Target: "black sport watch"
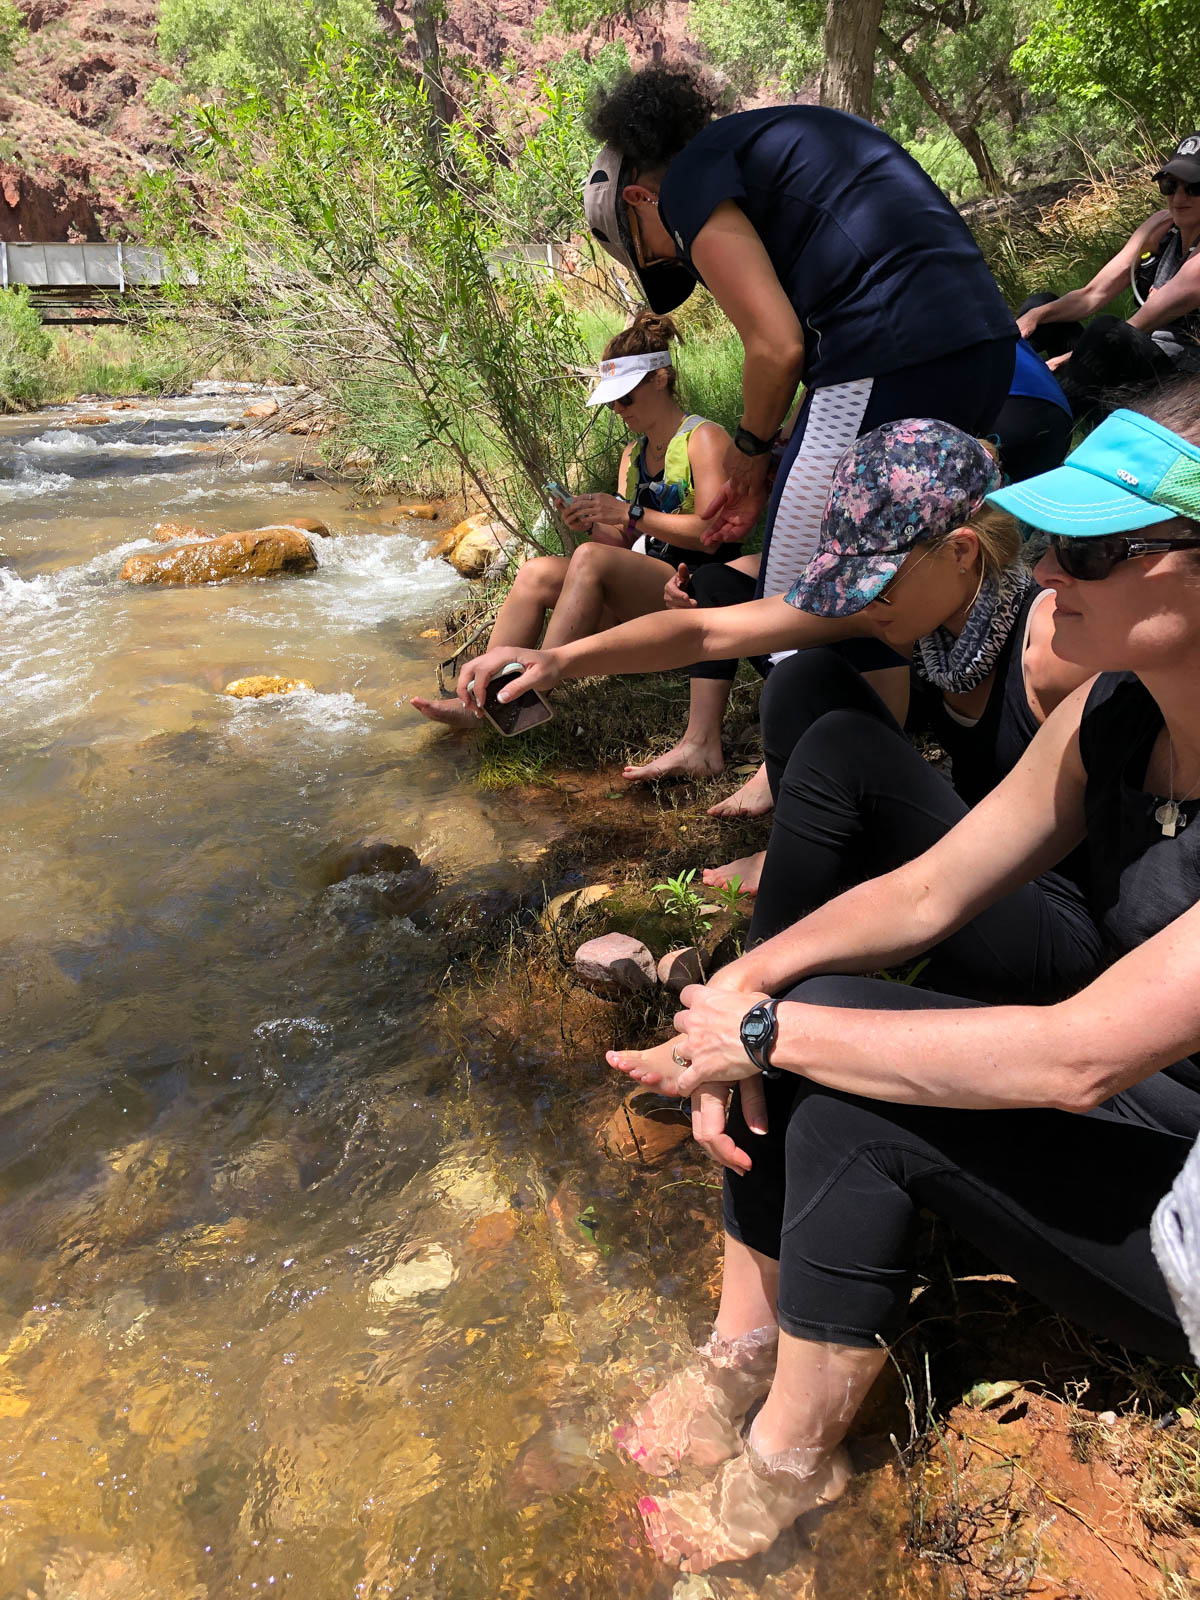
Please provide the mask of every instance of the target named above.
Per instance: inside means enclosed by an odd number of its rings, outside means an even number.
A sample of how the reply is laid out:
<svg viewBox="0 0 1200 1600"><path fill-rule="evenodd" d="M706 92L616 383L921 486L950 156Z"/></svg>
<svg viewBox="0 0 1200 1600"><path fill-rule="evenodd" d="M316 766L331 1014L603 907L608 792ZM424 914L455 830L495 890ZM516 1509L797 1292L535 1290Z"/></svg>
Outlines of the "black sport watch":
<svg viewBox="0 0 1200 1600"><path fill-rule="evenodd" d="M771 450L775 442L775 438L763 439L740 424L734 434L734 445L742 454L752 457L764 455Z"/></svg>
<svg viewBox="0 0 1200 1600"><path fill-rule="evenodd" d="M776 1079L783 1075L781 1069L770 1064L770 1054L776 1041L777 1027L776 1013L779 1001L773 998L751 1007L743 1018L740 1027L740 1038L750 1060L761 1072L764 1078Z"/></svg>

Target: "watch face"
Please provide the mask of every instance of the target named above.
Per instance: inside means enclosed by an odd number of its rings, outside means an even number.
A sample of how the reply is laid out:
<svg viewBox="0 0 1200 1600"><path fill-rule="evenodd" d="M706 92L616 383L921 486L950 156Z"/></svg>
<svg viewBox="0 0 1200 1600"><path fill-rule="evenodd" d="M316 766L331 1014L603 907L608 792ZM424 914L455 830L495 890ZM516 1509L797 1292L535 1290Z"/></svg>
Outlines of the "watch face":
<svg viewBox="0 0 1200 1600"><path fill-rule="evenodd" d="M745 1040L752 1044L757 1045L770 1034L770 1021L760 1008L753 1008L743 1021L741 1030Z"/></svg>

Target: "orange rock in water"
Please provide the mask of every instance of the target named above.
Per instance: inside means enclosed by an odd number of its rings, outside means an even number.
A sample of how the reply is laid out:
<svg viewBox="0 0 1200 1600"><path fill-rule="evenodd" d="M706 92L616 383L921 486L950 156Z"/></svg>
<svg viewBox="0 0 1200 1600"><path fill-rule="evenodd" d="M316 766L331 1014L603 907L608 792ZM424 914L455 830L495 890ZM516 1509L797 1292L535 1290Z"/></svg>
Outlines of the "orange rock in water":
<svg viewBox="0 0 1200 1600"><path fill-rule="evenodd" d="M329 527L320 520L305 516L297 516L289 518L286 526L300 529L308 533L324 538L332 538L332 533Z"/></svg>
<svg viewBox="0 0 1200 1600"><path fill-rule="evenodd" d="M64 425L68 427L81 426L98 426L106 424L112 420L108 414L90 413L77 415L66 420Z"/></svg>
<svg viewBox="0 0 1200 1600"><path fill-rule="evenodd" d="M186 544L160 555L131 556L120 572L123 580L141 584L189 585L219 582L232 577L261 577L312 571L318 565L308 538L295 528L271 527L247 532L232 532L195 544Z"/></svg>
<svg viewBox="0 0 1200 1600"><path fill-rule="evenodd" d="M224 688L223 693L238 698L258 698L269 695L292 693L299 690L313 690L313 685L309 681L274 675L254 675L231 681Z"/></svg>
<svg viewBox="0 0 1200 1600"><path fill-rule="evenodd" d="M276 415L279 410L278 401L272 397L252 405L243 412L244 418L259 420L267 419Z"/></svg>
<svg viewBox="0 0 1200 1600"><path fill-rule="evenodd" d="M110 410L117 411L126 411L139 409L138 403L131 400L119 399L107 402Z"/></svg>
<svg viewBox="0 0 1200 1600"><path fill-rule="evenodd" d="M149 537L158 543L172 543L184 540L208 539L210 535L198 526L171 522L161 522L151 529Z"/></svg>
<svg viewBox="0 0 1200 1600"><path fill-rule="evenodd" d="M367 514L366 520L381 526L395 526L414 519L435 520L439 514L436 507L427 503L414 503L378 509Z"/></svg>

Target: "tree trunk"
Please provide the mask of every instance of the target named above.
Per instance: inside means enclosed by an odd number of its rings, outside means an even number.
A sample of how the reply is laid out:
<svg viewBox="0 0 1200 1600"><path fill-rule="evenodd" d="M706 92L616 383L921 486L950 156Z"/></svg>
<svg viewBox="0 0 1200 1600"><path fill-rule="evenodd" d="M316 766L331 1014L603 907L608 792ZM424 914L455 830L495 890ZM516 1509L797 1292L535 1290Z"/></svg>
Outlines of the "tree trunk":
<svg viewBox="0 0 1200 1600"><path fill-rule="evenodd" d="M992 194L1000 194L1002 185L985 144L976 127L969 117L946 101L920 68L913 62L901 46L881 28L878 34L880 44L899 70L907 77L923 100L960 143L970 158L985 189Z"/></svg>
<svg viewBox="0 0 1200 1600"><path fill-rule="evenodd" d="M820 104L870 119L872 110L875 53L879 36L884 0L827 0L824 39L824 57L820 85Z"/></svg>
<svg viewBox="0 0 1200 1600"><path fill-rule="evenodd" d="M434 138L438 137L440 128L448 124L452 117L453 109L443 82L437 28L437 22L442 10L438 0L413 0L412 17L420 62L421 72L431 110Z"/></svg>

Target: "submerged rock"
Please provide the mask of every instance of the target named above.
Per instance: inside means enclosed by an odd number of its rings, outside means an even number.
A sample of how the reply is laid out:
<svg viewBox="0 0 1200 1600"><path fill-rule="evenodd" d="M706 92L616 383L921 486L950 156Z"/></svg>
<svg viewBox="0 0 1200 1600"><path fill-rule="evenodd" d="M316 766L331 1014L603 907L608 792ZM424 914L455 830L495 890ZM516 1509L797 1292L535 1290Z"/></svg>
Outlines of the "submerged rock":
<svg viewBox="0 0 1200 1600"><path fill-rule="evenodd" d="M305 516L292 516L283 526L299 529L309 534L324 538L332 538L332 532L326 524L318 519Z"/></svg>
<svg viewBox="0 0 1200 1600"><path fill-rule="evenodd" d="M400 873L413 871L421 867L421 861L414 850L382 835L370 835L355 843L333 859L326 881L330 884L342 881L355 875L385 872Z"/></svg>
<svg viewBox="0 0 1200 1600"><path fill-rule="evenodd" d="M273 417L279 412L279 402L272 397L252 405L243 412L243 416L248 419L263 420Z"/></svg>
<svg viewBox="0 0 1200 1600"><path fill-rule="evenodd" d="M297 529L276 526L244 532L232 532L195 544L188 544L159 555L134 555L123 565L121 579L136 584L189 585L219 582L232 577L258 577L303 573L315 570L317 562L308 538Z"/></svg>
<svg viewBox="0 0 1200 1600"><path fill-rule="evenodd" d="M430 503L412 502L378 509L369 513L367 518L370 522L384 526L392 526L416 519L435 521L439 514L438 509Z"/></svg>
<svg viewBox="0 0 1200 1600"><path fill-rule="evenodd" d="M418 1246L371 1283L368 1290L368 1302L375 1307L388 1307L417 1299L426 1294L441 1292L453 1282L457 1274L453 1259L447 1251L435 1242Z"/></svg>
<svg viewBox="0 0 1200 1600"><path fill-rule="evenodd" d="M65 423L65 427L96 426L105 425L111 421L111 417L105 414L93 413L85 413L68 418Z"/></svg>
<svg viewBox="0 0 1200 1600"><path fill-rule="evenodd" d="M287 694L302 690L313 690L313 685L309 681L274 675L254 675L234 680L227 684L222 693L237 698L258 698L275 694Z"/></svg>
<svg viewBox="0 0 1200 1600"><path fill-rule="evenodd" d="M577 949L575 956L575 971L588 985L602 993L639 992L654 988L657 980L656 966L652 954L643 943L625 934L610 933L586 942Z"/></svg>

